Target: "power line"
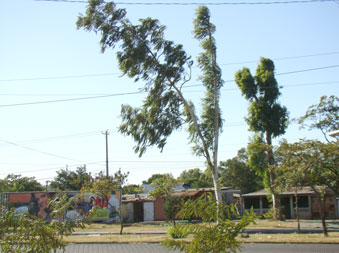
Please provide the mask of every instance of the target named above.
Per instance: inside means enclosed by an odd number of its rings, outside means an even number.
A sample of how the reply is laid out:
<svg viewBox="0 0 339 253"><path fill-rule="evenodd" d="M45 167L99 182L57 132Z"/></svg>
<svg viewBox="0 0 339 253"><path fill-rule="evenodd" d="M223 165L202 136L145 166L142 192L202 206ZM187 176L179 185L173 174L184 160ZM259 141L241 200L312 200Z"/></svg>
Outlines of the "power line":
<svg viewBox="0 0 339 253"><path fill-rule="evenodd" d="M0 107L10 107L17 106L32 105L41 104L52 103L65 102L82 100L95 99L109 97L127 95L132 95L144 93L146 92L142 91L137 91L139 92L119 93L115 94L111 94L96 96L89 97L75 98L68 99L54 100L42 101L34 102L20 103L14 104L0 105ZM315 68L300 70L293 71L280 73L274 74L277 75L283 75L299 73L312 71L339 67L339 65L329 65L331 66L327 66ZM233 82L236 80L232 79L234 80L227 80L224 82ZM188 87L201 86L199 85L189 85Z"/></svg>
<svg viewBox="0 0 339 253"><path fill-rule="evenodd" d="M121 75L121 73L103 73L101 74L95 74L73 75L60 76L44 77L23 78L7 79L0 79L0 82L7 82L26 81L33 81L44 80L65 79L71 79L80 78L93 77L108 76L117 75ZM339 54L339 52L335 51L336 52L332 52L313 54L306 55L292 56L276 58L272 58L272 60L276 61L283 60L295 59L304 58L315 57L319 56L334 55ZM218 64L221 66L235 65L251 63L256 63L259 61L257 60L249 60L251 61L236 62L224 63ZM73 94L76 95L87 95L85 94ZM96 94L99 95L101 94Z"/></svg>
<svg viewBox="0 0 339 253"><path fill-rule="evenodd" d="M273 61L286 60L295 59L306 58L319 56L323 56L330 55L339 54L339 52L329 52L327 53L311 54L307 55L293 56L277 58L272 58ZM252 60L252 61L234 62L229 63L219 64L220 66L233 65L245 64L252 63L256 63L259 61L257 60Z"/></svg>
<svg viewBox="0 0 339 253"><path fill-rule="evenodd" d="M4 79L0 80L0 82L6 82L23 81L34 81L41 80L58 79L65 79L78 78L95 77L102 76L106 76L119 75L119 73L104 73L102 74L93 74L77 75L59 76L50 77L46 77L28 78L8 79Z"/></svg>
<svg viewBox="0 0 339 253"><path fill-rule="evenodd" d="M332 68L336 68L339 67L339 65L331 65L333 66L328 66L315 68L302 70L293 71L281 73L275 74L278 75L282 75L291 74L305 72L319 70Z"/></svg>
<svg viewBox="0 0 339 253"><path fill-rule="evenodd" d="M182 2L115 2L115 4L120 5L147 5L145 6L160 5L164 6L175 5L187 6L192 5L267 5L288 4L298 4L315 3L330 2L334 2L334 0L293 0L291 1L285 1L253 2L186 2L188 3ZM56 2L77 3L88 3L88 1L78 0L36 0L34 1L45 2Z"/></svg>
<svg viewBox="0 0 339 253"><path fill-rule="evenodd" d="M72 101L85 100L102 98L118 96L127 95L131 95L140 94L144 92L142 91L137 91L139 92L120 93L116 94L112 94L97 96L87 97L77 98L67 99L53 100L45 101L31 102L14 104L2 105L0 105L0 107L20 106L26 105L30 105L43 104L50 103L67 102Z"/></svg>
<svg viewBox="0 0 339 253"><path fill-rule="evenodd" d="M55 157L64 159L69 160L77 161L78 162L82 162L82 161L66 157L57 155L50 153L46 152L31 148L21 145L17 144L13 142L8 141L3 139L0 139L0 141L19 147L35 152L41 153L46 155Z"/></svg>

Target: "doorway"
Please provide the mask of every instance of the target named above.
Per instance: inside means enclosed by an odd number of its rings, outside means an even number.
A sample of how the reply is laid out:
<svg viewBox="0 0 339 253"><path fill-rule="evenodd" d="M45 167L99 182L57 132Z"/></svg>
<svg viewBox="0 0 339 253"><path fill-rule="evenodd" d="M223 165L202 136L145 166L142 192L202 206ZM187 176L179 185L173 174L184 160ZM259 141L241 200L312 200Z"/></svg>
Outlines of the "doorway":
<svg viewBox="0 0 339 253"><path fill-rule="evenodd" d="M281 205L282 214L285 216L285 219L291 219L291 210L290 197L283 197L280 199Z"/></svg>

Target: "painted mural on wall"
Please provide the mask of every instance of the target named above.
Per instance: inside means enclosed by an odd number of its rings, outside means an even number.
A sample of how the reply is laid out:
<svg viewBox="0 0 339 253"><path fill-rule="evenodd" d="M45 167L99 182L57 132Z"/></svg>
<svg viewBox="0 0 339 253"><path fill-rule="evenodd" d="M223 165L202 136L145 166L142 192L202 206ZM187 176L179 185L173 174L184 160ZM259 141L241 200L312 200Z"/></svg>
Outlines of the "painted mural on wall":
<svg viewBox="0 0 339 253"><path fill-rule="evenodd" d="M90 216L95 221L104 221L110 219L118 221L119 200L120 198L119 192L112 192L112 194L107 197L108 203L106 199L91 193L85 193L81 195L81 198L74 198L78 200L72 203L72 207L65 213L65 218L70 220L86 218ZM48 203L49 199L53 198L56 193L54 192L33 192L29 193L7 193L8 208L16 208L17 213L22 213L26 212L47 221L51 219L50 215L50 211L48 208ZM67 192L68 197L80 196L78 192Z"/></svg>

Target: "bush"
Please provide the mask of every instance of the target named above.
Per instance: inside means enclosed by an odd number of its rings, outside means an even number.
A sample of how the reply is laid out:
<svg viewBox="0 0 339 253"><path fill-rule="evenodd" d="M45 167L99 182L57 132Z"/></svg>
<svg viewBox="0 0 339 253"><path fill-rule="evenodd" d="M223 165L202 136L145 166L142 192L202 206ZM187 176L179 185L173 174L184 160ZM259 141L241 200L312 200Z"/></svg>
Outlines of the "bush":
<svg viewBox="0 0 339 253"><path fill-rule="evenodd" d="M274 217L274 213L273 206L270 206L270 208L267 212L263 214L263 217L268 220L275 220L276 218ZM280 210L278 208L277 210L277 217L281 217L281 220L285 220L285 216L282 214L280 214Z"/></svg>
<svg viewBox="0 0 339 253"><path fill-rule="evenodd" d="M174 226L172 226L167 228L167 232L168 236L169 236L174 239L183 238L187 237L188 235L187 230L186 232L182 225L176 225Z"/></svg>
<svg viewBox="0 0 339 253"><path fill-rule="evenodd" d="M232 218L235 217L240 218L237 214L236 209L233 205L226 205L222 204L218 205L211 195L204 196L204 195L194 200L187 200L184 204L178 215L183 219L187 219L187 217L200 217L203 223L199 224L186 224L173 226L173 235L178 236L182 233L186 236L191 235L194 237L188 242L185 240L173 240L176 238L166 240L162 244L170 249L174 249L186 252L202 253L209 252L237 252L240 247L240 242L237 238L242 232L248 224L254 222L255 217L253 211L246 216L242 216L240 221L233 221ZM224 218L217 218L221 216Z"/></svg>

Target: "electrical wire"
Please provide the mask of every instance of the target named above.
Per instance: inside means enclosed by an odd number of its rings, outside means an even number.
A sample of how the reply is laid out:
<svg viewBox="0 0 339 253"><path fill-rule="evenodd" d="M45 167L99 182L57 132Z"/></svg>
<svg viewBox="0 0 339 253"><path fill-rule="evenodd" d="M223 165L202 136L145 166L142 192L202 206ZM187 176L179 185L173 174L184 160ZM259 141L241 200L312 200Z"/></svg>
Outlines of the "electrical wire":
<svg viewBox="0 0 339 253"><path fill-rule="evenodd" d="M138 94L145 93L144 91L139 91L135 92L111 94L96 96L87 97L75 98L66 99L54 100L43 101L31 102L12 104L10 104L0 105L0 107L6 107L21 106L30 105L45 104L49 103L68 102L72 101L85 100L94 99L110 97L128 95L134 95ZM339 65L333 65L329 66L321 67L316 68L301 70L286 72L274 74L277 75L283 75L292 74L311 71L326 69L339 67ZM185 87L192 87L201 86L201 84L197 85L189 85ZM233 82L236 80L232 79L234 80L228 80L224 82ZM235 89L227 89L230 90L237 90ZM308 84L311 85L315 85L313 84ZM292 86L296 86L298 85L294 85ZM287 86L282 86L284 87L288 86L286 85ZM305 85L304 83L303 86Z"/></svg>
<svg viewBox="0 0 339 253"><path fill-rule="evenodd" d="M57 155L50 153L46 152L31 148L12 142L2 139L0 139L1 142L4 142L8 144L23 148L24 149L26 149L34 152L41 153L46 155L55 157L67 160L71 160L79 162L84 162L79 160L78 160L62 156Z"/></svg>
<svg viewBox="0 0 339 253"><path fill-rule="evenodd" d="M288 4L302 4L313 3L332 2L336 2L333 0L294 0L290 1L283 1L253 2L185 2L132 2L115 2L115 4L120 5L147 5L145 6L160 5L166 6L173 5L183 5L187 6L192 5L242 5L267 5ZM56 2L77 3L88 3L88 1L78 0L36 0L34 1L43 2Z"/></svg>
<svg viewBox="0 0 339 253"><path fill-rule="evenodd" d="M121 75L121 73L104 73L100 74L94 74L74 75L61 76L47 77L23 78L9 79L0 79L0 82L7 82L26 81L33 81L44 80L65 79L83 78L90 77L110 76L115 75ZM332 52L313 54L306 55L292 56L276 58L272 58L273 61L296 59L314 57L339 54L339 52L335 51L336 52ZM217 64L221 66L235 65L252 63L256 63L259 61L255 60L254 60L249 61L225 63Z"/></svg>

